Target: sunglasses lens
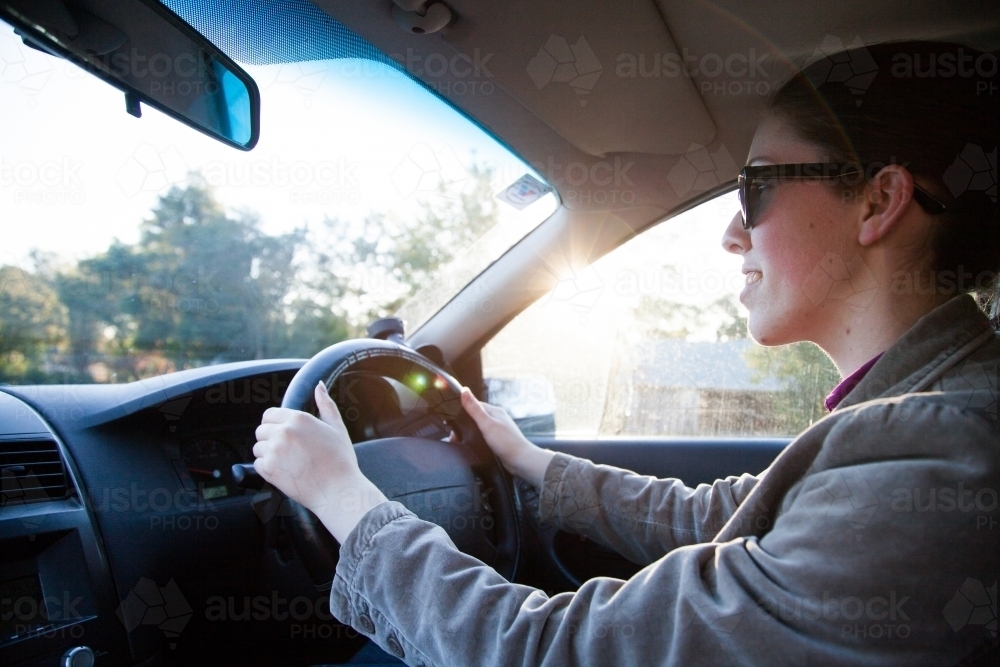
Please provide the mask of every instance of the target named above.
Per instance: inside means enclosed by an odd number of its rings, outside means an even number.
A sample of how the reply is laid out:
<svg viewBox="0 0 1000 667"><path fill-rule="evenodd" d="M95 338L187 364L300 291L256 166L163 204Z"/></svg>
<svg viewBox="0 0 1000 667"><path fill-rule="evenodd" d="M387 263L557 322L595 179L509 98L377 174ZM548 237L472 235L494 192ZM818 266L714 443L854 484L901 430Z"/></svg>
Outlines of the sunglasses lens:
<svg viewBox="0 0 1000 667"><path fill-rule="evenodd" d="M755 201L754 193L756 189L747 179L741 179L739 190L738 190L743 220L743 228L747 230L751 229L754 223Z"/></svg>

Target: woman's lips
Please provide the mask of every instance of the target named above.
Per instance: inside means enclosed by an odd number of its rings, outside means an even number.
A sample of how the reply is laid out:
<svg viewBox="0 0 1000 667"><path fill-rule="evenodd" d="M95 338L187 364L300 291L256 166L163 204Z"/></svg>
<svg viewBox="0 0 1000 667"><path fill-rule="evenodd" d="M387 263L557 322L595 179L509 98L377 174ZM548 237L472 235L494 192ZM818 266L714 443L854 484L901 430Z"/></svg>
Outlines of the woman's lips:
<svg viewBox="0 0 1000 667"><path fill-rule="evenodd" d="M743 302L748 293L762 280L763 276L762 271L752 270L746 273L746 280L744 289L741 292L739 296L740 301Z"/></svg>

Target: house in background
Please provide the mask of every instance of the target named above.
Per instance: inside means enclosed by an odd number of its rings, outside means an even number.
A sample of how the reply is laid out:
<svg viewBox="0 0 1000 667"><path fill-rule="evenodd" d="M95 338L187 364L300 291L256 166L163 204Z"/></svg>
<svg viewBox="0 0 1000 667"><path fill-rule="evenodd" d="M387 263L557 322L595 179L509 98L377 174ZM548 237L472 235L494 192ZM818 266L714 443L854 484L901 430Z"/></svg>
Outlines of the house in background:
<svg viewBox="0 0 1000 667"><path fill-rule="evenodd" d="M629 359L621 361L611 374L601 427L601 435L654 436L735 436L780 433L784 422L776 403L785 387L780 380L769 376L760 377L747 363L746 353L754 344L747 340L715 342L693 342L673 339L640 342L633 347Z"/></svg>

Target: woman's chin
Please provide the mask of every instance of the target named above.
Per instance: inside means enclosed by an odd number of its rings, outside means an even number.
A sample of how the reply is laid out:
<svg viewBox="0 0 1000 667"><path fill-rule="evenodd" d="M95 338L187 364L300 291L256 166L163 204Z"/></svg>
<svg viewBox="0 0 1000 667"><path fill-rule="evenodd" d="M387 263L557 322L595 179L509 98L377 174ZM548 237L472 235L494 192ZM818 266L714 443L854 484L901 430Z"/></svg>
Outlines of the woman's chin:
<svg viewBox="0 0 1000 667"><path fill-rule="evenodd" d="M787 335L773 318L769 317L767 313L755 312L755 309L751 309L748 318L748 331L751 338L758 344L764 346L775 346L787 344L795 341L790 339Z"/></svg>

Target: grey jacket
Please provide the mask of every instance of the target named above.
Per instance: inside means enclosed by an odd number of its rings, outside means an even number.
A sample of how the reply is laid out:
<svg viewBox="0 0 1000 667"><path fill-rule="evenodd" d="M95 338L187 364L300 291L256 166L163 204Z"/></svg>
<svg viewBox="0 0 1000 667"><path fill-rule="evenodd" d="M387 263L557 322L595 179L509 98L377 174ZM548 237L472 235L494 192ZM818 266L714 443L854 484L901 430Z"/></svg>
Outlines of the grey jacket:
<svg viewBox="0 0 1000 667"><path fill-rule="evenodd" d="M1000 338L969 296L961 296L928 314L888 350L836 411L797 437L762 474L727 478L691 489L676 479L656 479L558 454L547 468L540 503L541 519L599 542L646 567L627 581L596 577L574 592L550 596L529 587L509 583L482 563L457 551L443 529L418 519L398 503L386 502L368 512L343 544L331 596L332 613L412 665L768 665L952 665L996 638L1000 527L996 493L1000 485L1000 446L996 403Z"/></svg>

